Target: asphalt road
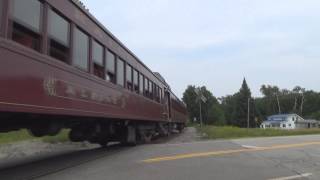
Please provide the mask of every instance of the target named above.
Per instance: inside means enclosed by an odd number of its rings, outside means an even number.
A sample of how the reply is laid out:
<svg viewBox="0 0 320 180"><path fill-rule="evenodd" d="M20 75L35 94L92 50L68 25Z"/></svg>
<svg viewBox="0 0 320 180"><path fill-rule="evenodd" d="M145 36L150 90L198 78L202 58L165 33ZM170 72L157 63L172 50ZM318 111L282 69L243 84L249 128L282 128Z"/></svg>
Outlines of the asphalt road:
<svg viewBox="0 0 320 180"><path fill-rule="evenodd" d="M263 180L276 179L280 180L293 179L309 179L320 180L320 135L285 137L214 141L199 141L194 129L188 129L185 133L170 139L164 140L155 144L142 145L129 148L127 147L115 146L105 149L100 148L76 151L49 157L29 163L7 168L0 170L0 179L30 179L53 180L57 179L62 180L80 180L84 179L97 180L186 180L211 180L215 179L222 180Z"/></svg>

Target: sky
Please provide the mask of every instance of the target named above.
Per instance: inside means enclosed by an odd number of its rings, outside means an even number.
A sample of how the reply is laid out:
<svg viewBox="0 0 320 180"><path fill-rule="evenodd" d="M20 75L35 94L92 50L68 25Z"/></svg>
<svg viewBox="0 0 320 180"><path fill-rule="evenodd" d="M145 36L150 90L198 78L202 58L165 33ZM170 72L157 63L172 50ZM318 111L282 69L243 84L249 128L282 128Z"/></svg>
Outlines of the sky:
<svg viewBox="0 0 320 180"><path fill-rule="evenodd" d="M205 86L217 97L233 94L239 90L243 79L245 77L252 92L253 96L261 96L259 90L262 84L276 85L282 88L291 89L297 85L320 92L320 21L320 0L174 0L82 0L93 15L149 67L154 71L162 74L178 97L182 97L183 93L188 85Z"/></svg>

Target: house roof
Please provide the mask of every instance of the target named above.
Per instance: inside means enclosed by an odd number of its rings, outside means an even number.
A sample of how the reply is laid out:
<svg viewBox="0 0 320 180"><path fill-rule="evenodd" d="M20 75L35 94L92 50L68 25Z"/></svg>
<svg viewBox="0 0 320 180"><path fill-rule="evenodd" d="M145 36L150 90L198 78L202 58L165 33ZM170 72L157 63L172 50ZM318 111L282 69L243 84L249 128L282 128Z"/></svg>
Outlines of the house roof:
<svg viewBox="0 0 320 180"><path fill-rule="evenodd" d="M299 120L298 119L297 123L319 123L319 121L310 119L308 120L301 120L303 121Z"/></svg>
<svg viewBox="0 0 320 180"><path fill-rule="evenodd" d="M301 118L302 120L303 118L302 117L296 114L280 114L276 115L272 115L268 117L268 120L273 119L281 119L279 118L284 119L290 116L297 116Z"/></svg>

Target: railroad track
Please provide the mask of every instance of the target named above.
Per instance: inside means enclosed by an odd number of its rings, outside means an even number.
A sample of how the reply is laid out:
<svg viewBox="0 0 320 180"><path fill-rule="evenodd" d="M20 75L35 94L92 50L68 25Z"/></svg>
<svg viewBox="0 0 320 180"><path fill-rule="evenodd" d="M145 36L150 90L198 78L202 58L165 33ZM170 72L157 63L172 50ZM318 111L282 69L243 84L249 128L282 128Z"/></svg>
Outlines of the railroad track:
<svg viewBox="0 0 320 180"><path fill-rule="evenodd" d="M36 179L50 175L68 169L72 168L104 158L114 155L121 152L128 151L133 147L124 147L120 145L113 145L106 148L100 148L87 150L83 150L64 154L57 155L26 163L17 165L12 167L8 167L0 170L0 179L11 180L31 180Z"/></svg>

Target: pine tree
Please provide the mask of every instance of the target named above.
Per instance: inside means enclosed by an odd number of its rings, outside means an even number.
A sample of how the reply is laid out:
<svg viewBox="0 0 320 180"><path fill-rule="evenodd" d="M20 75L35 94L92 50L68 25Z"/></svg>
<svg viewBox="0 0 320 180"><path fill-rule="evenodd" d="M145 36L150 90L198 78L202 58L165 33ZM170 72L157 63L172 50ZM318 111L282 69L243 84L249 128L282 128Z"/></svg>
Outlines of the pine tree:
<svg viewBox="0 0 320 180"><path fill-rule="evenodd" d="M233 124L240 127L246 127L247 125L248 104L248 99L251 99L251 92L248 86L245 77L242 84L242 86L237 94L235 94L235 105L232 117L233 119ZM251 121L254 121L253 118L254 117L250 117Z"/></svg>

